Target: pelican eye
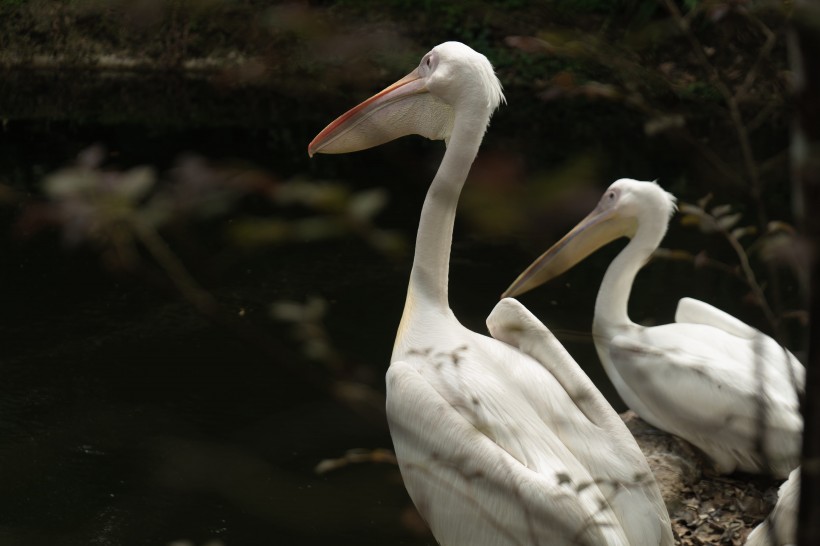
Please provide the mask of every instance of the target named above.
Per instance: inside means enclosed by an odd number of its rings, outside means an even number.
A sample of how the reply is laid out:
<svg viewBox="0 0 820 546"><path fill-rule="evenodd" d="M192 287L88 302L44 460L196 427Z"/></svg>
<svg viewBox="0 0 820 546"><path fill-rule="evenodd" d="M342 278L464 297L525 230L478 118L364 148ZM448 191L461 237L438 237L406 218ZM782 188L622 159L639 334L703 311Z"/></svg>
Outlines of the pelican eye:
<svg viewBox="0 0 820 546"><path fill-rule="evenodd" d="M421 64L421 68L430 73L434 68L435 61L433 52L428 54L422 60Z"/></svg>
<svg viewBox="0 0 820 546"><path fill-rule="evenodd" d="M600 206L608 207L613 206L616 201L619 192L614 189L608 189L605 193L600 200Z"/></svg>

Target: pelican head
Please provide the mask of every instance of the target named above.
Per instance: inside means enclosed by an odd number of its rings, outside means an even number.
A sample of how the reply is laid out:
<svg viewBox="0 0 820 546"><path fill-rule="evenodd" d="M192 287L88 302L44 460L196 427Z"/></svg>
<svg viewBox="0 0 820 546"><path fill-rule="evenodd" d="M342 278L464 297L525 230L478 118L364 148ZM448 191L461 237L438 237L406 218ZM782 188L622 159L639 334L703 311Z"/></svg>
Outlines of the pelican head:
<svg viewBox="0 0 820 546"><path fill-rule="evenodd" d="M648 182L629 179L620 179L613 183L605 192L595 209L566 235L543 254L524 271L501 296L506 297L520 295L554 278L568 270L598 249L620 237L634 238L639 227L652 232L655 244L661 240L666 231L669 219L676 209L676 198L664 190L655 182Z"/></svg>
<svg viewBox="0 0 820 546"><path fill-rule="evenodd" d="M446 42L435 47L422 58L418 67L409 74L347 112L328 125L309 145L308 152L310 156L316 153L345 153L369 148L409 134L418 134L433 140L449 140L457 113L468 113L479 111L489 116L504 99L501 85L494 72L492 65L485 56L458 42Z"/></svg>

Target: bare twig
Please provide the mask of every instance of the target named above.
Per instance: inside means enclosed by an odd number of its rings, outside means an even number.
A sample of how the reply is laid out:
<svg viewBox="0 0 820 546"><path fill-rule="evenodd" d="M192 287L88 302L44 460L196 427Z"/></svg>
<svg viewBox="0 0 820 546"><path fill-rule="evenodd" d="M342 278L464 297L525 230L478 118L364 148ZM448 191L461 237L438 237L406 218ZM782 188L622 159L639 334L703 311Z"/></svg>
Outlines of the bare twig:
<svg viewBox="0 0 820 546"><path fill-rule="evenodd" d="M672 0L664 0L665 5L677 22L680 29L690 42L694 54L712 82L723 98L728 108L730 117L738 139L744 162L744 167L749 180L751 193L757 205L758 221L761 227L765 226L767 222L767 217L762 201L762 191L758 169L753 153L747 129L743 121L737 98L723 81L714 65L710 62L702 45L691 29L688 18L686 19Z"/></svg>
<svg viewBox="0 0 820 546"><path fill-rule="evenodd" d="M749 260L749 254L740 242L739 236L735 234L735 225L740 216L731 213L730 209L726 206L716 207L711 214L701 206L682 202L679 207L681 212L688 216L697 218L697 222L700 227L709 231L719 233L729 244L738 258L740 271L719 261L709 258L702 254L696 257L685 251L659 249L656 255L667 258L678 259L691 259L696 263L710 266L722 270L743 281L749 288L771 327L776 339L780 338L781 331L780 320L768 302L763 286L758 280ZM744 231L751 228L738 228ZM722 212L715 212L720 208Z"/></svg>
<svg viewBox="0 0 820 546"><path fill-rule="evenodd" d="M131 222L135 235L165 272L174 285L186 299L199 311L210 317L217 309L217 303L213 296L196 281L154 228L143 222L135 220Z"/></svg>
<svg viewBox="0 0 820 546"><path fill-rule="evenodd" d="M772 51L776 43L776 34L764 23L760 19L749 14L747 16L759 29L767 37L763 46L762 46L754 63L747 73L742 83L737 89L734 95L735 102L741 102L753 84L758 74L762 62L770 57Z"/></svg>

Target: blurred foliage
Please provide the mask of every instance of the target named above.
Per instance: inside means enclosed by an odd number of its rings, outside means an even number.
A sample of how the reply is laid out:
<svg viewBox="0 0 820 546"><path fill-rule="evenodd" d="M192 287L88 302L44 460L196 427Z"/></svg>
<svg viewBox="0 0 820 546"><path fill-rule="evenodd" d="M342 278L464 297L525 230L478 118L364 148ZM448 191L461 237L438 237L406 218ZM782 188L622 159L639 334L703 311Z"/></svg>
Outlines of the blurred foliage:
<svg viewBox="0 0 820 546"><path fill-rule="evenodd" d="M732 215L690 209L683 222L717 226L739 262L723 268L755 293L749 301L760 308L775 329L782 315L800 314L803 295L781 295L781 285L800 277L795 238L786 236L791 214L786 190L770 191L787 183L787 91L789 80L783 35L789 8L788 2L600 0L426 2L355 0L316 3L212 0L72 1L33 0L25 3L0 3L0 64L11 66L52 58L64 66L96 66L108 69L159 68L203 80L223 94L239 96L249 89L273 89L281 110L250 123L272 124L268 138L283 153L304 148L301 140L344 108L408 69L431 44L456 38L487 54L496 67L511 103L497 114L462 201L462 216L480 237L501 243L515 240L530 253L550 241L597 199L599 188L619 176L654 179L688 202L709 191L732 204ZM262 245L298 244L354 236L387 257L406 256L403 237L378 226L377 214L388 209L388 195L402 195L397 188L373 186L358 190L336 179L331 162L322 162L308 178L300 161L286 181L255 167L214 164L198 156L182 156L166 176L147 166L123 170L105 168L101 149L83 153L75 166L50 174L43 187L48 202L31 205L21 223L23 232L48 221L60 225L67 242L97 245L108 264L131 268L148 255L192 301L210 299L164 239L188 222L220 226L218 240L227 247L246 249ZM301 109L298 129L279 125L297 103ZM703 241L700 249L679 249L674 256L705 256L711 243ZM743 233L720 226L729 221L746 224ZM325 112L303 106L312 100L330 105ZM692 263L725 263L719 248L714 257ZM368 176L353 164L344 177ZM761 233L755 243L743 248L740 239ZM213 103L185 98L184 104Z"/></svg>
<svg viewBox="0 0 820 546"><path fill-rule="evenodd" d="M246 247L294 242L302 243L357 234L387 254L401 254L404 249L403 241L397 234L374 227L372 219L387 203L386 193L381 188L354 192L339 184L330 182L281 181L272 175L249 166L216 165L201 157L191 155L180 157L162 184L153 168L144 165L124 171L105 167L106 152L100 145L82 151L75 165L50 173L44 180L43 191L47 201L30 203L18 229L29 234L48 224L59 225L67 244L96 244L110 258L109 264L122 268L132 267L140 258L136 246L145 242L146 233L157 233L170 224L231 219L226 225L225 242ZM252 216L246 213L236 215L245 199L260 198L265 206L278 211L277 215Z"/></svg>
<svg viewBox="0 0 820 546"><path fill-rule="evenodd" d="M366 422L384 428L382 377L390 346L370 360L361 355L375 345L373 327L391 328L398 315L384 319L387 293L399 309L408 263L407 242L414 232L424 188L441 155L440 143L415 142L352 156L307 160L304 146L327 121L412 68L430 47L445 40L461 40L490 57L505 88L509 104L496 113L460 203L459 217L470 237L456 236L451 293L458 316L479 326L506 281L589 210L604 187L619 176L656 180L682 199L680 222L674 220L661 255L676 269L644 294L646 314L661 314L652 295L673 299L695 294L757 326L779 332L805 320L805 254L794 228L788 166L790 72L786 59L785 30L791 4L786 1L702 0L532 0L447 2L398 0L360 0L272 2L261 0L0 0L0 117L13 125L16 119L66 120L101 128L123 123L149 142L170 127L186 127L191 133L217 126L209 154L179 152L166 168L150 158L120 158L100 145L87 148L68 167L50 166L72 161L49 149L50 161L33 176L12 180L1 172L0 199L16 218L15 232L29 237L46 229L57 230L68 246L93 250L109 268L164 278L203 314L237 330L237 336ZM208 265L232 268L268 250L275 266L314 254L317 272L289 268L307 279L303 293L280 293L265 302L261 332L251 332L244 308L225 309ZM181 446L166 474L186 487L216 479L234 456L215 446ZM318 284L329 263L350 253L353 240L389 266L373 271L349 259L348 305L354 312L340 316L338 294ZM319 464L317 471L348 469L353 462L393 462L384 450L357 450ZM286 513L281 505L269 506L269 491L243 473L254 492L251 513ZM245 507L229 477L211 486L216 493ZM383 519L425 535L411 514L397 523L388 507ZM231 142L237 131L252 131L253 147ZM269 342L290 338L302 359ZM257 455L253 464L296 489ZM355 316L373 311L379 325L361 326ZM135 154L134 139L116 148L116 154ZM597 270L583 291L595 294ZM474 241L507 252L490 255ZM305 494L303 504L311 507L318 500ZM333 455L324 445L316 460ZM338 528L356 528L356 522L342 521Z"/></svg>
<svg viewBox="0 0 820 546"><path fill-rule="evenodd" d="M703 234L719 234L729 245L735 254L737 265L731 265L709 256L707 252L701 251L696 255L683 250L658 249L656 256L672 259L690 261L696 267L712 267L735 277L746 285L749 290L747 301L760 308L766 319L769 329L782 339L784 329L782 323L783 319L797 319L802 328L806 327L808 320L806 309L779 309L777 313L773 310L755 271L767 265L785 265L800 284L800 293L806 295L808 263L794 227L782 221L769 222L764 233L760 234L755 225L739 225L744 215L728 204L708 207L712 198L711 194L699 200L697 204L682 203L678 206L681 213L680 224L697 227ZM757 267L753 267L752 258L757 260ZM743 239L752 239L744 244Z"/></svg>

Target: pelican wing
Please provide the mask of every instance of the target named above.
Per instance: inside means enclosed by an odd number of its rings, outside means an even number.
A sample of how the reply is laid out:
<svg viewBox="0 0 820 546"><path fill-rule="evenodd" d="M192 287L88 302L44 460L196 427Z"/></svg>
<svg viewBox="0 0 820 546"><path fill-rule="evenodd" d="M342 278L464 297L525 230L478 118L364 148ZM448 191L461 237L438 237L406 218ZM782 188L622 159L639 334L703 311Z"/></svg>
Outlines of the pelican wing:
<svg viewBox="0 0 820 546"><path fill-rule="evenodd" d="M472 423L439 392L410 362L398 361L391 364L387 374L387 414L394 445L405 485L412 499L442 545L458 545L469 544L477 546L531 544L629 544L607 508L590 501L586 496L597 488L587 482L589 491L585 491L558 471L552 475L537 472L524 465L496 442L480 423Z"/></svg>
<svg viewBox="0 0 820 546"><path fill-rule="evenodd" d="M573 436L565 437L565 444L588 470L594 479L601 484L618 484L608 499L632 546L647 545L673 545L674 541L665 504L645 457L623 421L569 353L545 325L517 300L506 297L497 304L487 319L487 326L493 337L517 348L532 357L557 379L575 405L596 428L581 442L575 442ZM533 396L548 396L542 392ZM589 446L591 439L598 444Z"/></svg>
<svg viewBox="0 0 820 546"><path fill-rule="evenodd" d="M733 470L760 471L768 468L776 475L784 476L797 465L802 431L802 419L799 412L798 392L803 389L804 371L794 357L770 338L759 333L751 339L736 336L709 325L675 323L649 328L641 328L614 337L607 348L613 365L637 398L637 413L653 425L683 437L707 453L725 473ZM759 439L763 441L764 453L757 448Z"/></svg>
<svg viewBox="0 0 820 546"><path fill-rule="evenodd" d="M748 325L731 315L705 302L691 298L681 298L678 304L675 316L675 322L709 325L741 338L751 339L759 332L754 328Z"/></svg>
<svg viewBox="0 0 820 546"><path fill-rule="evenodd" d="M568 352L547 327L517 300L510 298L504 298L497 304L487 319L488 330L494 338L513 346L530 356L556 378L575 404L585 415L590 422L601 428L611 427L614 417L619 423L623 423L605 399Z"/></svg>
<svg viewBox="0 0 820 546"><path fill-rule="evenodd" d="M798 467L790 473L788 480L781 485L778 492L778 500L770 515L748 535L745 546L780 546L797 544L797 523L800 492L800 468Z"/></svg>

